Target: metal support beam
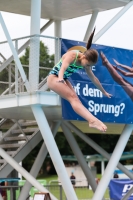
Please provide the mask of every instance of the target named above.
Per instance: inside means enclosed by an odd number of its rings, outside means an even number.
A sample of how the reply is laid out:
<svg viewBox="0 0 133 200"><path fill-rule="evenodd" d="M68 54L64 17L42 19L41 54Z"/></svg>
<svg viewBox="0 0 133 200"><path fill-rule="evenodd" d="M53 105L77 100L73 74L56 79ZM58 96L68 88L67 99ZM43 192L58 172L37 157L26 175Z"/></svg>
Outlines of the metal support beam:
<svg viewBox="0 0 133 200"><path fill-rule="evenodd" d="M48 153L47 148L45 144L45 142L44 142L38 154L33 166L32 167L30 171L30 173L35 179L36 177L37 176L40 169L46 157L47 153ZM30 190L32 186L27 180L25 183L25 184L22 189L19 197L18 200L22 200L27 198ZM55 137L56 134L60 125L60 121L52 124L52 128L53 136Z"/></svg>
<svg viewBox="0 0 133 200"><path fill-rule="evenodd" d="M61 127L66 138L70 146L78 161L78 162L82 169L86 177L89 184L92 188L93 192L95 192L97 187L97 185L95 179L95 178L92 173L88 166L80 149L73 135L70 131L67 126L66 126L62 123L61 122Z"/></svg>
<svg viewBox="0 0 133 200"><path fill-rule="evenodd" d="M62 37L62 24L61 20L55 20L54 23L54 36L57 37Z"/></svg>
<svg viewBox="0 0 133 200"><path fill-rule="evenodd" d="M111 156L102 148L90 138L87 136L77 128L71 123L66 121L62 122L66 124L65 125L75 132L78 136L82 139L93 148L104 157L109 160ZM120 163L118 163L117 167L126 174L129 178L133 179L133 174L126 168Z"/></svg>
<svg viewBox="0 0 133 200"><path fill-rule="evenodd" d="M95 22L97 18L98 12L98 10L94 10L96 11L93 11L90 21L85 34L83 41L88 41L88 39L94 27Z"/></svg>
<svg viewBox="0 0 133 200"><path fill-rule="evenodd" d="M126 125L118 141L111 157L109 161L103 176L102 179L101 179L96 191L92 199L93 200L97 200L97 199L101 200L103 197L110 180L115 169L123 152L126 145L128 141L133 129L133 125L132 124L130 125Z"/></svg>
<svg viewBox="0 0 133 200"><path fill-rule="evenodd" d="M93 43L94 43L108 30L121 16L133 5L133 1L130 1L124 8L115 15L116 16L112 18L99 32L94 36Z"/></svg>
<svg viewBox="0 0 133 200"><path fill-rule="evenodd" d="M0 22L6 37L9 44L11 50L14 57L14 59L18 68L19 68L20 73L24 83L25 83L25 86L28 92L30 90L30 86L24 71L20 61L18 57L17 53L15 49L9 34L6 26L2 17L1 12L0 14Z"/></svg>
<svg viewBox="0 0 133 200"><path fill-rule="evenodd" d="M30 90L33 91L38 90L39 74L39 56L40 42L40 38L38 37L32 37L30 40L30 47L29 64L29 76ZM31 0L31 35L40 34L40 25L41 7L41 0L35 1L37 0Z"/></svg>
<svg viewBox="0 0 133 200"><path fill-rule="evenodd" d="M0 156L4 158L12 167L13 165L13 168L17 170L21 175L23 175L24 178L28 180L31 184L41 192L47 192L48 194L48 190L45 189L35 178L22 167L10 156L1 148L0 149ZM52 200L57 200L53 195L51 196Z"/></svg>
<svg viewBox="0 0 133 200"><path fill-rule="evenodd" d="M39 127L39 128L41 132L48 150L51 158L52 160L58 175L60 179L66 195L68 200L77 200L77 198L71 183L69 178L62 160L57 146L54 139L49 126L47 120L43 111L40 105L34 105L30 107L32 110Z"/></svg>
<svg viewBox="0 0 133 200"><path fill-rule="evenodd" d="M62 24L61 20L55 20L54 23L54 36L60 38L62 37ZM60 51L59 46L59 40L55 40L55 65L59 60L60 56L60 52L59 54Z"/></svg>

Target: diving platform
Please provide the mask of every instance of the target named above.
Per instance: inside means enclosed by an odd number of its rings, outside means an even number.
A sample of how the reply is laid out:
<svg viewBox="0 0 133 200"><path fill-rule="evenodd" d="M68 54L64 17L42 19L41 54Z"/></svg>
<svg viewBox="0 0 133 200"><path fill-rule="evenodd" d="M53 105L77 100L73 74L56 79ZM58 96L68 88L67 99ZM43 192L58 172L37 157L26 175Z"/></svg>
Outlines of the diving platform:
<svg viewBox="0 0 133 200"><path fill-rule="evenodd" d="M33 113L31 109L31 105L39 105L43 108L44 112L46 115L47 119L52 120L56 119L61 120L61 104L59 95L53 92L33 91L35 92L27 92L15 94L0 96L0 116L1 118L14 119L18 119L33 120L35 119ZM52 108L52 113L51 111Z"/></svg>

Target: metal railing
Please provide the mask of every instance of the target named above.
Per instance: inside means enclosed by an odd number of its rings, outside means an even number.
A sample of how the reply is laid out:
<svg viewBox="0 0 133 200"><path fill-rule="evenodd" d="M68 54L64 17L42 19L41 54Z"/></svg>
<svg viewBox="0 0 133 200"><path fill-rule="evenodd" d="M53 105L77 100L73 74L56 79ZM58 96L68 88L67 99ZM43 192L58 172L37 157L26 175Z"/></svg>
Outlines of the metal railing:
<svg viewBox="0 0 133 200"><path fill-rule="evenodd" d="M11 185L9 186L0 186L0 190L3 191L4 190L6 192L7 200L16 200L18 199L20 191L21 191L22 186L17 186ZM15 196L15 199L14 198Z"/></svg>
<svg viewBox="0 0 133 200"><path fill-rule="evenodd" d="M78 198L78 200L91 200L93 196L93 192L91 188L88 184L88 183L87 179L76 179L75 182L74 189L76 194ZM51 180L48 185L45 186L50 192L51 193L57 197L57 199L62 200L67 200L65 193L62 186L61 182L57 180ZM109 194L109 189L107 189L104 196L105 199L108 200L110 199Z"/></svg>
<svg viewBox="0 0 133 200"><path fill-rule="evenodd" d="M78 198L78 200L91 200L93 196L93 192L88 186L84 186L80 187L82 186L76 187L75 185L74 189L76 194ZM67 200L65 193L61 184L52 184L54 185L49 185L45 186L50 192L51 193L58 199L61 200ZM109 190L107 189L105 194L104 197L107 200L111 199L109 197Z"/></svg>
<svg viewBox="0 0 133 200"><path fill-rule="evenodd" d="M16 65L15 64L13 56L7 41L2 41L4 42L0 42L0 75L1 79L0 84L0 95L4 95L16 93L25 92L26 91L24 83L18 70ZM48 58L44 58L43 62L41 59L40 63L41 61L39 68L39 81L38 86L43 83L51 68L52 67L53 67L55 62L59 61L60 55L60 39L56 37L45 36L41 35L31 35L33 36L29 36L13 39L12 41L16 50L18 53L19 57L20 57L24 56L26 48L30 48L30 39L33 38L39 37L40 39L44 44L46 48L45 50L47 51L46 53L50 56L54 55L54 63L53 62L51 67L51 64ZM22 65L25 73L28 78L29 74L29 65L25 64L26 65ZM50 67L47 67L49 63ZM28 57L27 60L29 59Z"/></svg>
<svg viewBox="0 0 133 200"><path fill-rule="evenodd" d="M49 192L53 194L58 200L67 200L65 193L61 184L55 184L55 183L51 185L45 185L44 187L49 190ZM78 187L75 186L74 189L76 194L78 198L78 200L91 200L93 196L93 192L90 188L86 186ZM7 193L7 200L17 200L21 191L22 187L23 186L0 186L0 189L5 189ZM32 200L34 195L34 193L39 192L36 188L32 187L29 193L29 195L28 199L30 200ZM107 189L104 196L105 200L110 200L109 194L109 190ZM14 191L15 193L15 198L13 195ZM28 200L27 199L23 199L26 200Z"/></svg>

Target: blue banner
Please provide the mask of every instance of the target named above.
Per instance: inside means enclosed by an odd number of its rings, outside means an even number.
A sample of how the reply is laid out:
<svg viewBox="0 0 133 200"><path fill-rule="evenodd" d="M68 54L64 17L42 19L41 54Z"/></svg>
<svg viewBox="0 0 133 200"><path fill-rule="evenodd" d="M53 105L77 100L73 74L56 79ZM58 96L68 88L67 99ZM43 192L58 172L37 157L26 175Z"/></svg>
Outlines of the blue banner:
<svg viewBox="0 0 133 200"><path fill-rule="evenodd" d="M126 194L133 186L133 180L127 179L112 179L109 184L109 188L110 198L112 200L121 200ZM133 200L133 194L127 199L129 200Z"/></svg>
<svg viewBox="0 0 133 200"><path fill-rule="evenodd" d="M99 91L89 79L89 78L84 70L80 70L73 74L69 79L83 105L95 116L104 122L117 123L124 123L128 124L133 123L133 65L132 61L133 57L133 51L129 50L100 45L94 45L93 43L92 48L97 50L99 54L99 58L97 64L94 66L92 66L92 70L95 75L99 80L104 88L108 93L112 94L112 98L108 98L103 95L101 91ZM62 99L62 117L67 120L85 120L75 113L71 107L71 106L66 100ZM61 53L62 55L66 52L71 48L75 46L84 46L87 45L83 42L74 41L65 39L62 39L61 46Z"/></svg>

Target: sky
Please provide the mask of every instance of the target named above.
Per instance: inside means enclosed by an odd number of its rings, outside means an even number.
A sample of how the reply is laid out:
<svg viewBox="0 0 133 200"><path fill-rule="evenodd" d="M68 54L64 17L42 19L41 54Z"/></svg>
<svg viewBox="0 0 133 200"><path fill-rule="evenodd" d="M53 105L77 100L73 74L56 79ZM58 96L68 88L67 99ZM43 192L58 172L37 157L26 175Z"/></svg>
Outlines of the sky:
<svg viewBox="0 0 133 200"><path fill-rule="evenodd" d="M133 6L109 29L96 43L99 44L128 49L133 49ZM28 16L14 14L10 13L2 12L2 15L9 32L10 35L12 39L30 35L30 17ZM84 36L89 22L91 17L91 15L87 15L85 16L68 20L62 22L62 38L66 38L67 39L83 41ZM122 7L120 8L114 9L102 12L99 12L95 25L96 26L96 30L95 34L97 33L122 9ZM54 36L54 24L52 24L48 29L43 32L43 35ZM6 40L2 29L0 25L0 42ZM43 26L47 21L48 20L41 19L41 26Z"/></svg>

